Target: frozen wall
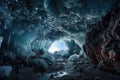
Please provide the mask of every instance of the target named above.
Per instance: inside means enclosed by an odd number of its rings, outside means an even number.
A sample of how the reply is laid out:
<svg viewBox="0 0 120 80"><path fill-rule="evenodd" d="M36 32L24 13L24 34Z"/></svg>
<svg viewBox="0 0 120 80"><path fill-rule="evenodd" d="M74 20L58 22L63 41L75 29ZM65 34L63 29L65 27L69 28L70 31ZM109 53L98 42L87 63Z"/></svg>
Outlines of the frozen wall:
<svg viewBox="0 0 120 80"><path fill-rule="evenodd" d="M101 17L105 15L109 12L116 2L115 0L38 0L0 0L0 36L3 36L4 39L2 44L1 49L9 50L13 52L18 55L27 56L30 54L28 53L32 54L31 49L31 44L36 38L40 40L46 40L51 39L49 40L54 41L55 39L59 39L63 37L70 38L74 38L79 44L83 44L85 39L85 33L89 31L91 28L93 24L94 24L101 19ZM38 46L34 46L36 47L41 46L45 46L46 42L43 41L41 44L39 42Z"/></svg>

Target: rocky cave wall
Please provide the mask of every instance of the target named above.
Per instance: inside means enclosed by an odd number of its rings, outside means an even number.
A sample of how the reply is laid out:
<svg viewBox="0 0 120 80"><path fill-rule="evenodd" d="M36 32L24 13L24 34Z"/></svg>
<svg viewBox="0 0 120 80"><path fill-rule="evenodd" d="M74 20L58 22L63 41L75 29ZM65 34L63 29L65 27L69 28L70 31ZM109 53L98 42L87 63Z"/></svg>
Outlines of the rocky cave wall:
<svg viewBox="0 0 120 80"><path fill-rule="evenodd" d="M113 69L114 69L118 72L119 72L120 66L120 1L118 1L116 6L105 16L97 23L94 26L91 31L87 33L86 37L85 46L84 44L84 49L87 55L88 56L91 63L92 64L93 64L99 67L100 68L104 69L108 69L108 70L112 68Z"/></svg>

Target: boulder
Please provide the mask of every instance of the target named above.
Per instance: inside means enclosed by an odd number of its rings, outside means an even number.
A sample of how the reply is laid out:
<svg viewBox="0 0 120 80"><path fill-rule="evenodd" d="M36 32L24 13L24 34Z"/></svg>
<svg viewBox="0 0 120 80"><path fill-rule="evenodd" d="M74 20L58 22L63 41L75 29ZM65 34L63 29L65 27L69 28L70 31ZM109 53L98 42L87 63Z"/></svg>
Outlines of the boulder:
<svg viewBox="0 0 120 80"><path fill-rule="evenodd" d="M51 55L49 53L45 53L47 54L42 55L43 58L49 62L54 62L55 60L55 58Z"/></svg>
<svg viewBox="0 0 120 80"><path fill-rule="evenodd" d="M79 55L75 54L74 54L70 56L68 60L74 62L75 62L80 60Z"/></svg>
<svg viewBox="0 0 120 80"><path fill-rule="evenodd" d="M0 78L5 78L10 76L12 69L12 67L10 66L0 66Z"/></svg>
<svg viewBox="0 0 120 80"><path fill-rule="evenodd" d="M32 59L30 62L31 66L33 67L36 72L42 72L40 73L45 72L46 72L48 68L48 65L44 59L38 58L34 58L36 59Z"/></svg>

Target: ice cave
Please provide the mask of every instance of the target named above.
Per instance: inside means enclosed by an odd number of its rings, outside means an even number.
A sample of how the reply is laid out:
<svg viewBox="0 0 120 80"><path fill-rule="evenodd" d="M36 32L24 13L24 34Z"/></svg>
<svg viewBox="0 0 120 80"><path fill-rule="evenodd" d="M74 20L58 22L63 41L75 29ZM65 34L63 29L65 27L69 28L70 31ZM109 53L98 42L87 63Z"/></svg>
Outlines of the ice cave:
<svg viewBox="0 0 120 80"><path fill-rule="evenodd" d="M0 80L120 80L120 0L0 0Z"/></svg>

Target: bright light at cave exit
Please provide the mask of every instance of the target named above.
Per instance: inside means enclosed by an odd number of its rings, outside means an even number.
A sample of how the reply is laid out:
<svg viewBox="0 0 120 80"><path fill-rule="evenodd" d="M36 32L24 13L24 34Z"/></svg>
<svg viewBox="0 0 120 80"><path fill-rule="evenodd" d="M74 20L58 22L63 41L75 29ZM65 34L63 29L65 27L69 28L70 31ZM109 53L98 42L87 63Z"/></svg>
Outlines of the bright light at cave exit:
<svg viewBox="0 0 120 80"><path fill-rule="evenodd" d="M53 42L48 51L51 53L55 53L53 52L63 50L68 50L68 48L64 41L62 40L57 40L59 41L55 40L57 41Z"/></svg>

